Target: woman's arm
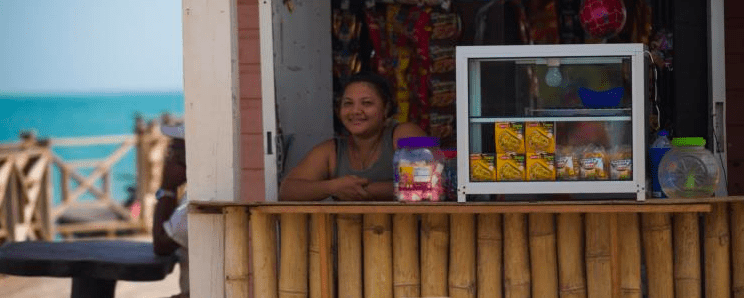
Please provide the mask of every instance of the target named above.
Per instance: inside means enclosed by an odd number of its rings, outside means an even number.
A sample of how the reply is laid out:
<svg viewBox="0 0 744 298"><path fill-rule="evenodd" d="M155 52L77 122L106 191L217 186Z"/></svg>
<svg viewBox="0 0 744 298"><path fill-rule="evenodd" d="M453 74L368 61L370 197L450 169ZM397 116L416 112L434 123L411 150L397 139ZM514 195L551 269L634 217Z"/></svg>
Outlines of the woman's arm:
<svg viewBox="0 0 744 298"><path fill-rule="evenodd" d="M367 200L372 201L393 201L395 197L394 194L394 188L393 181L384 181L380 182L375 182L368 184L365 188L369 194Z"/></svg>
<svg viewBox="0 0 744 298"><path fill-rule="evenodd" d="M401 123L396 126L393 135L393 145L395 150L397 150L397 141L401 138L426 136L426 133L417 125L413 123L407 122L405 123Z"/></svg>
<svg viewBox="0 0 744 298"><path fill-rule="evenodd" d="M279 192L279 200L284 201L315 201L324 199L330 196L334 196L341 200L356 200L365 199L370 196L365 188L368 183L367 179L354 176L347 176L334 179L328 179L331 175L330 170L330 160L331 156L335 155L335 144L333 140L329 140L320 144L311 150L298 166L291 170L289 174L283 179Z"/></svg>

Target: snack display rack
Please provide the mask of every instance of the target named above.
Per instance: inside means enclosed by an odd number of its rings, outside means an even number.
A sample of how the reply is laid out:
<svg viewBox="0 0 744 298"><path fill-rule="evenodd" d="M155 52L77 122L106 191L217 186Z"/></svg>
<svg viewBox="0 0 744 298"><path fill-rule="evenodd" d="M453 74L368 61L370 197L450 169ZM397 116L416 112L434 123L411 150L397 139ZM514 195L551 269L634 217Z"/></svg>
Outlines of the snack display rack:
<svg viewBox="0 0 744 298"><path fill-rule="evenodd" d="M645 169L647 101L645 48L643 44L598 44L588 45L459 46L456 50L457 114L457 138L458 193L458 202L472 201L468 195L512 195L519 200L519 195L542 194L582 194L606 194L610 197L633 198L642 202L646 197L646 173Z"/></svg>

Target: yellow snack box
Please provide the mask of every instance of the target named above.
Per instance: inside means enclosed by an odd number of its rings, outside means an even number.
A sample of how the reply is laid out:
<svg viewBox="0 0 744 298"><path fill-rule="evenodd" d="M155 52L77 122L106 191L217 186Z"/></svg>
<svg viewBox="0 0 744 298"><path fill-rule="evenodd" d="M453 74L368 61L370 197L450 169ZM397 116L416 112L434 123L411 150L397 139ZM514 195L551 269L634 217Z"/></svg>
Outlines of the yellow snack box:
<svg viewBox="0 0 744 298"><path fill-rule="evenodd" d="M553 122L525 122L525 146L527 152L537 153L542 152L555 153L555 126Z"/></svg>
<svg viewBox="0 0 744 298"><path fill-rule="evenodd" d="M470 177L471 181L479 182L490 181L496 181L495 155L491 154L470 154Z"/></svg>
<svg viewBox="0 0 744 298"><path fill-rule="evenodd" d="M496 158L497 174L497 181L525 181L525 154L507 153L498 153Z"/></svg>
<svg viewBox="0 0 744 298"><path fill-rule="evenodd" d="M552 181L556 180L555 159L555 154L542 152L543 153L528 153L526 156L526 180L531 181Z"/></svg>
<svg viewBox="0 0 744 298"><path fill-rule="evenodd" d="M497 122L495 125L495 145L497 154L500 153L516 153L523 154L525 153L524 138L524 122Z"/></svg>

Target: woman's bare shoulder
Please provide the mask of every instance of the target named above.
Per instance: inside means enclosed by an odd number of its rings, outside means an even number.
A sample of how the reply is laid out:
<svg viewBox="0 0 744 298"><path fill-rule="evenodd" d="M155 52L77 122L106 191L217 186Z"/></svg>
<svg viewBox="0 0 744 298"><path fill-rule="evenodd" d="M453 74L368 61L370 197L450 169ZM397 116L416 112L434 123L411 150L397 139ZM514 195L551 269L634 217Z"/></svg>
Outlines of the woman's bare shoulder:
<svg viewBox="0 0 744 298"><path fill-rule="evenodd" d="M396 140L402 138L411 137L426 136L426 134L418 125L408 122L404 122L406 123L401 123L396 126L392 136Z"/></svg>

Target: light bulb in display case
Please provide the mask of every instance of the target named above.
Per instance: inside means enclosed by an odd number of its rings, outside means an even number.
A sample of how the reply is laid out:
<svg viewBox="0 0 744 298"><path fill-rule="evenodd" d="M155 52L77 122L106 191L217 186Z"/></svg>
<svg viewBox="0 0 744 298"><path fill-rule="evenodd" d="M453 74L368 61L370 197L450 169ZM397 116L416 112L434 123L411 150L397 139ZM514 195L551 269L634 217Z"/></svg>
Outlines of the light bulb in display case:
<svg viewBox="0 0 744 298"><path fill-rule="evenodd" d="M557 87L561 85L562 81L562 76L559 68L560 66L560 60L556 58L547 59L548 70L545 77L545 81L548 86L553 87Z"/></svg>

